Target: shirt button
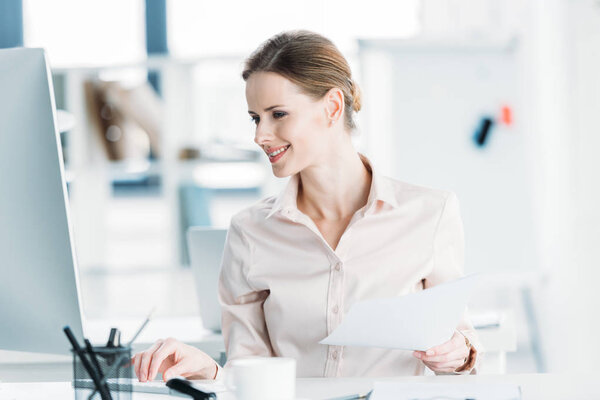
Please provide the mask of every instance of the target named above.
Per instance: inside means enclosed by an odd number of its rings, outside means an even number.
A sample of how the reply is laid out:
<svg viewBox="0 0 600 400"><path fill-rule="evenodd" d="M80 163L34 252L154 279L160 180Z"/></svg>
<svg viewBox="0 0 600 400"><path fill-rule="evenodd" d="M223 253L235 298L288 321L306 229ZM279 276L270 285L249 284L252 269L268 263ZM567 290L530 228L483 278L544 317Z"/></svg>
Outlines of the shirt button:
<svg viewBox="0 0 600 400"><path fill-rule="evenodd" d="M339 307L336 305L335 305L332 310L334 314L337 314L339 311Z"/></svg>
<svg viewBox="0 0 600 400"><path fill-rule="evenodd" d="M338 356L338 352L337 351L333 351L332 355L332 359L337 360Z"/></svg>
<svg viewBox="0 0 600 400"><path fill-rule="evenodd" d="M337 262L339 263L336 263L335 268L336 271L340 271L342 267L342 263L341 262Z"/></svg>

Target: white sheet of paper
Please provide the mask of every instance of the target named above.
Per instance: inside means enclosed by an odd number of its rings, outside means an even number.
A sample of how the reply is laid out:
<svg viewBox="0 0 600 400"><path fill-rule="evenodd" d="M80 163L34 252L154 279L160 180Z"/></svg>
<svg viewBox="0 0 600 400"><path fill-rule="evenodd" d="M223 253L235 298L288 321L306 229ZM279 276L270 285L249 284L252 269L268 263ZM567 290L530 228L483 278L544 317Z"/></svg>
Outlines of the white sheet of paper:
<svg viewBox="0 0 600 400"><path fill-rule="evenodd" d="M442 383L411 383L389 382L375 382L371 400L404 400L435 399L475 399L498 400L517 400L521 399L521 391L518 385L506 383L496 383L492 384L474 383L469 384L453 383L446 384Z"/></svg>
<svg viewBox="0 0 600 400"><path fill-rule="evenodd" d="M466 308L467 303L479 280L479 274L472 274L453 281L447 282L425 290L399 297L374 299L358 302L352 306L342 322L328 337L322 340L320 344L354 346L363 346L424 351L432 347L443 343L450 339Z"/></svg>

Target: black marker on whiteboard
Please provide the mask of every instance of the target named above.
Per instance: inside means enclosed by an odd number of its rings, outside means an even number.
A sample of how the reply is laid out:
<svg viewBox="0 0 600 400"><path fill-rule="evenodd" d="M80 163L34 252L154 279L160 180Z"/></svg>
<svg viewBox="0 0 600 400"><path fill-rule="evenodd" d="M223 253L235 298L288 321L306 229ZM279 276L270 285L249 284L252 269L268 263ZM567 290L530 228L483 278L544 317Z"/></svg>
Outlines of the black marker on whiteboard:
<svg viewBox="0 0 600 400"><path fill-rule="evenodd" d="M491 134L491 129L494 123L494 121L490 116L486 116L481 119L479 126L476 131L474 136L474 140L477 146L484 147L489 139L489 135Z"/></svg>

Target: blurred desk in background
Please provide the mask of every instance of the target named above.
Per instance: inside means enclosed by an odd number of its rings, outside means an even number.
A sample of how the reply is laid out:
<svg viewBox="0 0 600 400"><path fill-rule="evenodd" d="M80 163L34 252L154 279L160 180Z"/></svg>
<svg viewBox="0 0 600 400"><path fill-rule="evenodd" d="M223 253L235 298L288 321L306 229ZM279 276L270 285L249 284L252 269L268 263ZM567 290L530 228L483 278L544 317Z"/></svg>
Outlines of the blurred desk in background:
<svg viewBox="0 0 600 400"><path fill-rule="evenodd" d="M151 321L133 346L133 353L147 349L155 340L174 337L200 349L218 361L225 350L222 335L203 328L199 317L186 317L160 318L156 317ZM26 381L31 382L35 381L46 382L67 381L72 378L72 357L67 355L57 355L4 351L0 350L0 381ZM111 327L118 327L122 333L122 342L126 343L133 335L141 323L140 319L95 319L86 321L83 331L93 344L103 344L107 342L109 332ZM70 347L65 337L65 350Z"/></svg>
<svg viewBox="0 0 600 400"><path fill-rule="evenodd" d="M514 314L511 310L503 310L495 312L499 317L497 326L492 325L487 327L478 326L478 319L479 315L475 313L471 313L473 322L480 340L484 348L484 352L483 361L480 365L479 373L486 374L502 374L507 372L507 359L506 352L517 352L517 332Z"/></svg>

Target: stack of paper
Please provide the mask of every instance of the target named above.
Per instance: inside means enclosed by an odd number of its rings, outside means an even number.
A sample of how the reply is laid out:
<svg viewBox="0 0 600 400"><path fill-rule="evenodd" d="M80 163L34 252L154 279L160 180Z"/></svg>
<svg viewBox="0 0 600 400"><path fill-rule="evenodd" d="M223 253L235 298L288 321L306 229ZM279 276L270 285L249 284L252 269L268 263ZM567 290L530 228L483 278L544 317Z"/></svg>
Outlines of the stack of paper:
<svg viewBox="0 0 600 400"><path fill-rule="evenodd" d="M475 384L413 383L387 382L375 382L374 389L372 394L369 400L412 400L429 399L459 400L474 399L497 400L521 400L521 391L519 385L509 384L485 384L479 383Z"/></svg>

